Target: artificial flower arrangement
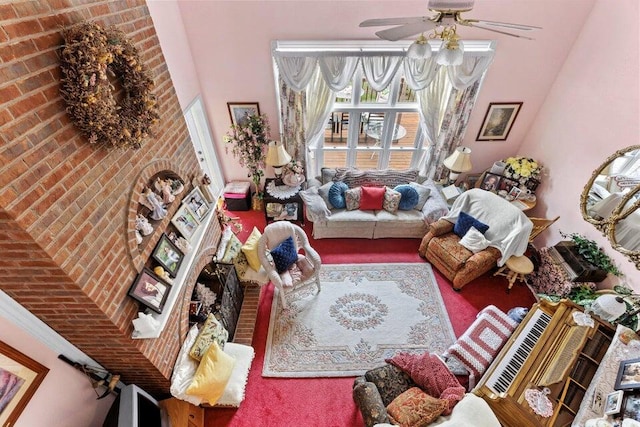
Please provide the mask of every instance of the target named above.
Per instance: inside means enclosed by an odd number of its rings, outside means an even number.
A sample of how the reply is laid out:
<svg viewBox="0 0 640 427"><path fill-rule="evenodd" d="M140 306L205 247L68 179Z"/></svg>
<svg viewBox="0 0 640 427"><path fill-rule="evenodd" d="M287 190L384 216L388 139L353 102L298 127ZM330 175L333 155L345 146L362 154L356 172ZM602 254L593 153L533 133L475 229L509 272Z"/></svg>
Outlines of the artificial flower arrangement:
<svg viewBox="0 0 640 427"><path fill-rule="evenodd" d="M524 185L531 179L539 180L542 173L542 167L538 162L531 158L519 156L515 157L510 157L503 161L506 165L503 175L508 178L515 180Z"/></svg>
<svg viewBox="0 0 640 427"><path fill-rule="evenodd" d="M238 159L241 166L246 167L249 171L248 175L252 180L256 188L256 191L259 196L263 195L260 189L261 179L264 175L266 153L268 149L270 126L266 115L248 115L238 124L232 124L230 129L224 137L224 141L232 146L232 154ZM224 148L228 152L228 145Z"/></svg>

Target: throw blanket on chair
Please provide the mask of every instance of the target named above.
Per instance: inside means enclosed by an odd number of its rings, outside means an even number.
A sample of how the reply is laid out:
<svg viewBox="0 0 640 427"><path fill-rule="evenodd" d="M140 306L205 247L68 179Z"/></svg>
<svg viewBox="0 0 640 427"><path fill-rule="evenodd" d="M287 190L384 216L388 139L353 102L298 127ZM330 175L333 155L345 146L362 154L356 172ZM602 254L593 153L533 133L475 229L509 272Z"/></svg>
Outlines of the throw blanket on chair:
<svg viewBox="0 0 640 427"><path fill-rule="evenodd" d="M460 212L465 212L490 227L484 236L491 242L490 246L497 248L503 256L498 260L498 266L503 266L508 259L514 255L519 256L524 254L533 225L527 216L518 208L503 198L493 193L480 189L471 189L457 197L449 213L441 218L455 224Z"/></svg>

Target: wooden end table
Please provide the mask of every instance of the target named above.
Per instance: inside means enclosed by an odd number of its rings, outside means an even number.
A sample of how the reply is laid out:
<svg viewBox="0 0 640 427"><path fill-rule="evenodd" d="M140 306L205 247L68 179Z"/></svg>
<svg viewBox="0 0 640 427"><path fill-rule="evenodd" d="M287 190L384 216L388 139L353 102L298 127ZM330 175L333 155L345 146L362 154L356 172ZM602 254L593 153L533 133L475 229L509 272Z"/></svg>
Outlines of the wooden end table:
<svg viewBox="0 0 640 427"><path fill-rule="evenodd" d="M267 224L271 221L287 220L288 221L299 221L303 227L304 225L304 204L298 190L294 193L290 192L292 195L285 197L279 196L277 197L269 193L268 189L271 182L276 180L273 178L267 178L265 182L264 200L264 207L265 219Z"/></svg>

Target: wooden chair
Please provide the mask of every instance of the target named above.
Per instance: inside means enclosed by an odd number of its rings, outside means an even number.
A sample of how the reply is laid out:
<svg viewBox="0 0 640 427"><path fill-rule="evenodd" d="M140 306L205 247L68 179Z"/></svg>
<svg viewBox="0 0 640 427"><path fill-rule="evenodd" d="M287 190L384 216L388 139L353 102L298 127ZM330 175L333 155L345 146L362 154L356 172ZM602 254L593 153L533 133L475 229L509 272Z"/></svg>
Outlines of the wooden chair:
<svg viewBox="0 0 640 427"><path fill-rule="evenodd" d="M531 233L529 237L530 244L536 237L550 226L559 219L558 215L555 219L538 218L532 217L528 218L533 222L533 227Z"/></svg>

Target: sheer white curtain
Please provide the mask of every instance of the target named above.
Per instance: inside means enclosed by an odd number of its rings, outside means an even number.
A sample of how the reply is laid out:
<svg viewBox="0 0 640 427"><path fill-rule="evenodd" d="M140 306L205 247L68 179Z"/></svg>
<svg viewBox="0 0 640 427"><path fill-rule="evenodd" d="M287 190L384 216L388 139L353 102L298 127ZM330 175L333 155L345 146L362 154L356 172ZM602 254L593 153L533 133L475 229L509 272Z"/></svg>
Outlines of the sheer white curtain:
<svg viewBox="0 0 640 427"><path fill-rule="evenodd" d="M297 92L301 91L307 86L313 75L316 69L317 63L317 58L304 56L276 56L275 58L280 74L290 88Z"/></svg>
<svg viewBox="0 0 640 427"><path fill-rule="evenodd" d="M319 57L318 63L324 79L329 88L335 92L342 90L350 83L359 61L359 57L337 56Z"/></svg>
<svg viewBox="0 0 640 427"><path fill-rule="evenodd" d="M397 56L374 56L370 57L362 57L362 66L365 77L370 86L376 91L379 92L385 89L390 83L395 76L402 62L403 57Z"/></svg>
<svg viewBox="0 0 640 427"><path fill-rule="evenodd" d="M464 56L462 65L447 67L448 75L451 82L454 87L459 90L465 89L480 79L481 79L484 74L493 61L494 56Z"/></svg>
<svg viewBox="0 0 640 427"><path fill-rule="evenodd" d="M433 57L426 59L415 59L406 57L404 60L404 70L407 83L410 88L416 91L424 89L431 83L440 67Z"/></svg>
<svg viewBox="0 0 640 427"><path fill-rule="evenodd" d="M331 90L318 69L314 74L306 90L306 98L304 118L305 139L307 143L307 156L309 156L318 145L322 138L327 119L332 109L335 96L335 92ZM313 170L315 164L307 159L305 168L308 176L313 177L318 171Z"/></svg>

